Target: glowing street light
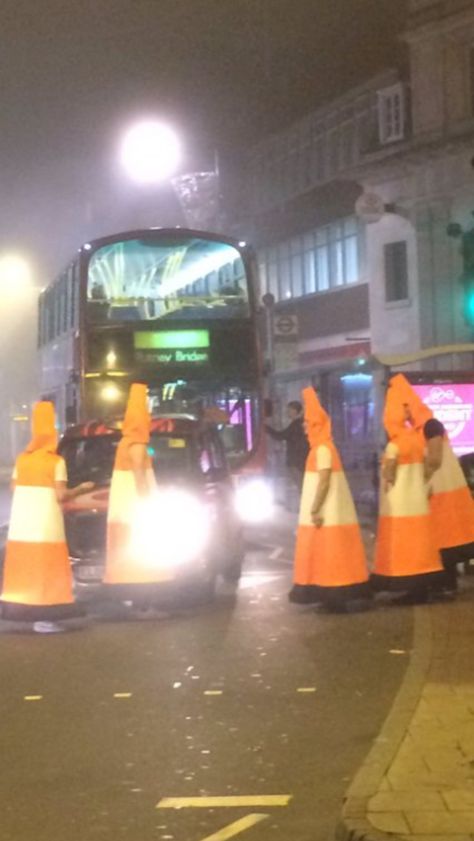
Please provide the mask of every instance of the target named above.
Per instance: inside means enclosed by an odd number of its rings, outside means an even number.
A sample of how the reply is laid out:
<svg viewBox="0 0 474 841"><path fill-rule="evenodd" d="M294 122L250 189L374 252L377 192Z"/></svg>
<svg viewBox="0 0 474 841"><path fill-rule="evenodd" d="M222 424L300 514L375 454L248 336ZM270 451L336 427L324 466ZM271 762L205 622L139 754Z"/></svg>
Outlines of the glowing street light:
<svg viewBox="0 0 474 841"><path fill-rule="evenodd" d="M26 260L20 256L15 254L5 254L0 256L0 295L8 294L9 296L16 297L32 287L32 278L30 266Z"/></svg>
<svg viewBox="0 0 474 841"><path fill-rule="evenodd" d="M127 131L122 142L120 153L121 162L128 175L137 182L145 184L159 183L166 180L175 173L181 158L181 143L176 133L167 125L157 120L145 120L134 125Z"/></svg>

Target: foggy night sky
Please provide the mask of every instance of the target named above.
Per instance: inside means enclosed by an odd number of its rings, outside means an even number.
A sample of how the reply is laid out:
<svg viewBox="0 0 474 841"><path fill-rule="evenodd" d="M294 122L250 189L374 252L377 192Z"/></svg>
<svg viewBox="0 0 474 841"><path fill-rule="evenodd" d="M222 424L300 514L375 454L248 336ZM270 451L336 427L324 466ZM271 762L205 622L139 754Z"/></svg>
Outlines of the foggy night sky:
<svg viewBox="0 0 474 841"><path fill-rule="evenodd" d="M142 224L178 223L170 190L144 189L126 183L115 162L120 131L136 117L155 114L169 120L184 138L187 153L183 170L211 165L216 146L224 164L236 162L248 144L395 62L395 38L404 25L406 0L80 0L2 0L2 47L0 51L1 131L0 135L1 195L0 252L15 248L33 260L41 286L50 279L45 271L56 273L85 239Z"/></svg>

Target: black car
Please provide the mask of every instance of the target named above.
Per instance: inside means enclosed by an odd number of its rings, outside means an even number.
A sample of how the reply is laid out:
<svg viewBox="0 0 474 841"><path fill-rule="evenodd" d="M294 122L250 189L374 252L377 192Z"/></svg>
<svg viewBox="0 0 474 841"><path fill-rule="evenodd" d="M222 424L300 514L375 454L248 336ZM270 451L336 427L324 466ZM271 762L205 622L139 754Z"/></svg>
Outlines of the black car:
<svg viewBox="0 0 474 841"><path fill-rule="evenodd" d="M153 418L149 448L158 490L172 515L175 500L177 527L174 532L177 547L183 543L183 535L189 535L191 551L193 544L192 526L187 512L191 511L195 523L199 525L199 542L203 539L201 524L206 522L205 549L181 561L173 571L174 584L200 596L212 597L218 574L230 581L239 581L244 555L242 527L236 511L234 487L217 427L187 415L167 415ZM118 425L94 422L70 428L60 442L59 451L66 461L70 487L85 481L94 481L95 490L65 505L64 510L67 541L78 591L89 592L101 583L104 574L108 499L116 448L121 436ZM157 543L164 536L156 533ZM155 539L152 531L150 541Z"/></svg>

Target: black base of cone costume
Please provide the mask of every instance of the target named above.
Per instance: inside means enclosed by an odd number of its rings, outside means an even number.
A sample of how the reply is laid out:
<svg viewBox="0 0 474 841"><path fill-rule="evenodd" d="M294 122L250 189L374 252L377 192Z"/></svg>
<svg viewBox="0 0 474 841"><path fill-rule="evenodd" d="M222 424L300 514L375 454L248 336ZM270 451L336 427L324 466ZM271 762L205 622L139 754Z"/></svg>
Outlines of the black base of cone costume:
<svg viewBox="0 0 474 841"><path fill-rule="evenodd" d="M373 591L378 592L384 591L402 593L400 592L417 591L422 587L428 590L440 590L445 584L445 576L443 571L407 576L387 576L375 574L371 574L370 583Z"/></svg>
<svg viewBox="0 0 474 841"><path fill-rule="evenodd" d="M85 617L85 612L82 606L75 603L73 604L53 605L49 606L41 605L32 605L9 602L2 602L0 608L0 615L3 620L15 622L21 622L56 621L81 618Z"/></svg>
<svg viewBox="0 0 474 841"><path fill-rule="evenodd" d="M338 609L346 606L351 602L365 600L370 601L372 597L371 589L368 582L364 582L345 586L327 587L322 587L315 585L304 585L294 584L289 594L289 601L296 604L322 604L331 609Z"/></svg>

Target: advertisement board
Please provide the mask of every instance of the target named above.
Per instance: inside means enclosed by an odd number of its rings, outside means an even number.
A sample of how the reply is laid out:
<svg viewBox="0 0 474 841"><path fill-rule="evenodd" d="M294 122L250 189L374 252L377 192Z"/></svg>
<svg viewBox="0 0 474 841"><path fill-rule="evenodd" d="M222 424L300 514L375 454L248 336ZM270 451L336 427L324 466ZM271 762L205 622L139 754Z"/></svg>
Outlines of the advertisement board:
<svg viewBox="0 0 474 841"><path fill-rule="evenodd" d="M430 408L433 412L434 416L442 422L446 430L455 454L459 456L469 453L474 452L474 383L438 383L434 384L413 384L413 388L421 398Z"/></svg>

